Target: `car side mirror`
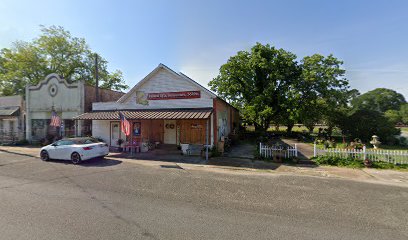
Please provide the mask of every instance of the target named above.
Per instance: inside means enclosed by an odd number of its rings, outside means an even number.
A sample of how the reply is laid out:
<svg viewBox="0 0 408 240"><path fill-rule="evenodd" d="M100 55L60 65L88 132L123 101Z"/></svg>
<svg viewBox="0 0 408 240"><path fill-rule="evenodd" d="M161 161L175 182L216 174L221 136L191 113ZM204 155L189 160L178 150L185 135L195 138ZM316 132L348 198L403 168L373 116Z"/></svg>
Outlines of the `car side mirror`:
<svg viewBox="0 0 408 240"><path fill-rule="evenodd" d="M57 145L58 144L54 143L50 145L56 147Z"/></svg>

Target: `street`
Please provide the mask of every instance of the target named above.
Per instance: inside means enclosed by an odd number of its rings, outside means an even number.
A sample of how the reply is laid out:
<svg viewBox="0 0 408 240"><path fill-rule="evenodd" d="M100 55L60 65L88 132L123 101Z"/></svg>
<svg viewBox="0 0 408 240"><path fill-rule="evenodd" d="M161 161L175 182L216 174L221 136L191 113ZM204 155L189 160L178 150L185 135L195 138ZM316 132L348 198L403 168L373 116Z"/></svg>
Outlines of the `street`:
<svg viewBox="0 0 408 240"><path fill-rule="evenodd" d="M174 163L158 166L149 166L109 159L97 159L78 165L73 165L69 162L58 161L44 162L29 155L0 152L0 239L265 239L408 239L408 188L346 180L342 179L268 173L263 175L247 173L225 173L200 170L186 170Z"/></svg>

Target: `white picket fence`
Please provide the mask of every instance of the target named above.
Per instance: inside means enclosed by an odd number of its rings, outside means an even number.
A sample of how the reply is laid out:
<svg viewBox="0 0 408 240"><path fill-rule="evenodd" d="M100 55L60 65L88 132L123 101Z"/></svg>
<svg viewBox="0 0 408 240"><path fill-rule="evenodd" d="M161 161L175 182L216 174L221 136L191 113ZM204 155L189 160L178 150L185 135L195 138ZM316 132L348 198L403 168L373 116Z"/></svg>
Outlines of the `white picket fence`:
<svg viewBox="0 0 408 240"><path fill-rule="evenodd" d="M285 146L269 146L262 143L261 142L259 146L259 150L260 156L261 156L265 158L273 158L277 156L278 157L288 158L293 157L298 157L298 154L297 145L284 147Z"/></svg>
<svg viewBox="0 0 408 240"><path fill-rule="evenodd" d="M369 149L367 149L364 145L362 149L342 149L334 148L322 149L318 148L316 144L314 144L314 156L324 155L329 156L345 158L349 158L350 157L356 159L363 160L368 159L372 161L381 161L396 164L408 164L408 151L396 150Z"/></svg>

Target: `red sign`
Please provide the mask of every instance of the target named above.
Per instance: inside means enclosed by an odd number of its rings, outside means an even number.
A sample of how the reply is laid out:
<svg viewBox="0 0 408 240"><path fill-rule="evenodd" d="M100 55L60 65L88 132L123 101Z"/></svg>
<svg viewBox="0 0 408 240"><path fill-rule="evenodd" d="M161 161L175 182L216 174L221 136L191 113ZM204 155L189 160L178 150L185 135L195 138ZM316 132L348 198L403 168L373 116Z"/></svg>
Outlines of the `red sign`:
<svg viewBox="0 0 408 240"><path fill-rule="evenodd" d="M148 93L147 98L149 100L160 100L179 99L183 99L200 98L200 91L183 91L181 92L172 92L152 93Z"/></svg>

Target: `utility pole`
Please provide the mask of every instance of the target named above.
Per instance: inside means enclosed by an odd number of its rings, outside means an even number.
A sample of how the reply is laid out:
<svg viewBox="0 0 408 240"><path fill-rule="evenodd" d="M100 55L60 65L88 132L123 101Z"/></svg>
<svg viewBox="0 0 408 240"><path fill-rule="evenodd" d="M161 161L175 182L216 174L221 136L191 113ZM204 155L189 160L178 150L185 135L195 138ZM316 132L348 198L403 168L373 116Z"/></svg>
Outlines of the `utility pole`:
<svg viewBox="0 0 408 240"><path fill-rule="evenodd" d="M99 102L99 81L98 77L99 79L98 72L98 56L95 52L95 92L96 102Z"/></svg>

